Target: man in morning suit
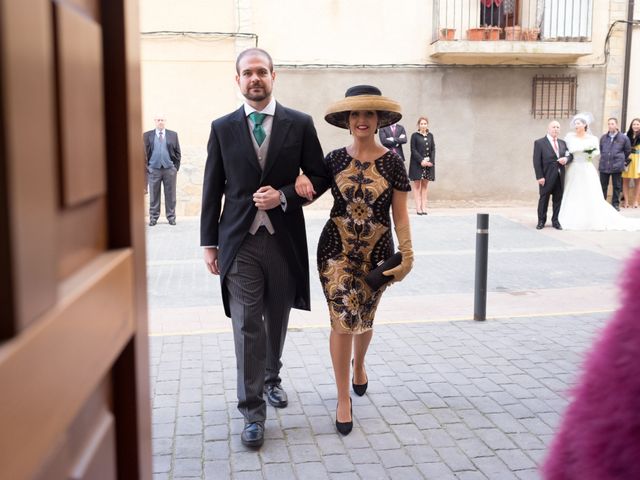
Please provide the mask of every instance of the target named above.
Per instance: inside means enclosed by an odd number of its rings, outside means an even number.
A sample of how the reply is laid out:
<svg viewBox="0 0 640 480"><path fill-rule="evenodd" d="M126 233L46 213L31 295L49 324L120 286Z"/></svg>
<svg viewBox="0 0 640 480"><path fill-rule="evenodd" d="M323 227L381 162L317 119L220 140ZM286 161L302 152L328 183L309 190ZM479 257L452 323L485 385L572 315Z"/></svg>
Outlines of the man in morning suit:
<svg viewBox="0 0 640 480"><path fill-rule="evenodd" d="M156 115L155 122L157 128L143 133L144 148L147 168L150 198L149 217L149 226L156 226L160 213L161 191L161 183L163 186L165 201L165 214L170 225L176 225L176 181L181 159L181 152L177 132L165 129L165 119L163 115Z"/></svg>
<svg viewBox="0 0 640 480"><path fill-rule="evenodd" d="M251 48L240 53L236 61L236 80L246 101L238 110L212 122L204 177L201 222L201 244L204 248L204 260L211 274L220 275L225 313L232 318L237 368L238 407L246 422L240 439L245 446L258 447L263 444L266 409L263 392L271 405L277 408L286 408L288 401L279 376L282 352L291 308L310 310L308 253L302 204L308 201L295 193L295 181L301 170L309 177L319 197L330 185L329 172L325 169L322 151L311 116L282 106L273 98L272 91L275 74L271 57L265 50Z"/></svg>
<svg viewBox="0 0 640 480"><path fill-rule="evenodd" d="M549 200L552 196L552 226L558 230L562 229L558 219L562 199L565 170L565 165L572 160L572 155L568 152L566 144L563 140L558 138L560 123L554 120L549 123L546 136L534 141L533 164L537 181L539 186L538 218L537 229L543 229L546 222Z"/></svg>
<svg viewBox="0 0 640 480"><path fill-rule="evenodd" d="M379 135L382 145L400 156L404 161L405 159L402 145L407 143L407 138L405 128L397 123L386 127L380 128Z"/></svg>

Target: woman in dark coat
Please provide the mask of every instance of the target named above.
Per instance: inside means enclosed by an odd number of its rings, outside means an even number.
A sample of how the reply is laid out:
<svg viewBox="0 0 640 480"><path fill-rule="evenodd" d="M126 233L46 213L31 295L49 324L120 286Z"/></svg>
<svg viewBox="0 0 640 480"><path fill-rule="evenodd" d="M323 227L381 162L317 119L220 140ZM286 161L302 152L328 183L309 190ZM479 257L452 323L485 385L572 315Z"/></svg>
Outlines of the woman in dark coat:
<svg viewBox="0 0 640 480"><path fill-rule="evenodd" d="M426 215L427 191L429 181L435 181L435 145L433 135L428 128L429 122L427 116L420 116L417 123L418 131L412 134L410 143L411 153L408 178L412 181L412 187L417 215Z"/></svg>

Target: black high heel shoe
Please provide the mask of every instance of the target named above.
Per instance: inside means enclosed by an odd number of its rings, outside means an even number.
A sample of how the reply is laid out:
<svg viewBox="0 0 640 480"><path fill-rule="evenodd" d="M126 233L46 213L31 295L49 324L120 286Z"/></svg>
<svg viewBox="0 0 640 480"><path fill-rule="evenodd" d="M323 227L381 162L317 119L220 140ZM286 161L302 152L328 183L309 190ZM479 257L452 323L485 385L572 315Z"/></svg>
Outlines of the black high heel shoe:
<svg viewBox="0 0 640 480"><path fill-rule="evenodd" d="M367 381L363 384L355 384L353 381L353 376L352 378L352 386L355 393L359 396L363 396L366 392L368 386L368 378L367 376ZM352 369L354 365L354 360L352 358Z"/></svg>
<svg viewBox="0 0 640 480"><path fill-rule="evenodd" d="M338 432L344 436L348 435L352 431L353 425L352 402L350 397L350 407L351 421L347 422L339 422L337 418L338 402L336 406L336 420L335 422Z"/></svg>

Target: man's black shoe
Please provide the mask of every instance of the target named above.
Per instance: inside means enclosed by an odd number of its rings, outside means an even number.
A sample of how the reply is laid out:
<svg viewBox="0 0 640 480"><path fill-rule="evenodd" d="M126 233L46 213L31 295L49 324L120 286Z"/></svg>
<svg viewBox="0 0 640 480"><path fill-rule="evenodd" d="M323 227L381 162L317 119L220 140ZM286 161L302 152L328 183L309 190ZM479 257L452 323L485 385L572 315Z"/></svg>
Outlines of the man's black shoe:
<svg viewBox="0 0 640 480"><path fill-rule="evenodd" d="M262 446L264 439L264 428L263 424L257 422L245 424L243 431L241 435L241 440L242 444L248 447L256 448Z"/></svg>
<svg viewBox="0 0 640 480"><path fill-rule="evenodd" d="M288 404L288 398L286 392L282 389L281 385L273 385L269 384L265 386L264 391L266 395L269 404L276 408L285 408Z"/></svg>
<svg viewBox="0 0 640 480"><path fill-rule="evenodd" d="M157 224L157 220L153 219L152 218L149 222L149 226L155 226Z"/></svg>
<svg viewBox="0 0 640 480"><path fill-rule="evenodd" d="M539 230L544 228L545 224L543 222L539 222L535 228Z"/></svg>
<svg viewBox="0 0 640 480"><path fill-rule="evenodd" d="M172 220L167 221L170 223L168 224L174 226L176 225L176 221L172 219Z"/></svg>
<svg viewBox="0 0 640 480"><path fill-rule="evenodd" d="M562 230L562 227L559 222L554 222L553 224L553 228L557 229L558 230Z"/></svg>

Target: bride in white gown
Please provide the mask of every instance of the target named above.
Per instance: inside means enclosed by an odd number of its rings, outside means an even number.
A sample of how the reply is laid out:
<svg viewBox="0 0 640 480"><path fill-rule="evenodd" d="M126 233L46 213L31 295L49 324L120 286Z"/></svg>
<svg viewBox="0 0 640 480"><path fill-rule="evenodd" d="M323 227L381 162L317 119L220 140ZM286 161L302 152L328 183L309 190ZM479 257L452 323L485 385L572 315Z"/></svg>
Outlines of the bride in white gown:
<svg viewBox="0 0 640 480"><path fill-rule="evenodd" d="M562 200L559 215L559 220L564 230L640 230L640 219L626 218L619 213L604 199L598 173L593 163L599 156L599 141L597 137L587 132L588 126L591 121L591 113L580 113L573 117L571 125L576 131L568 134L565 139L568 149L573 156L573 160L567 165Z"/></svg>

